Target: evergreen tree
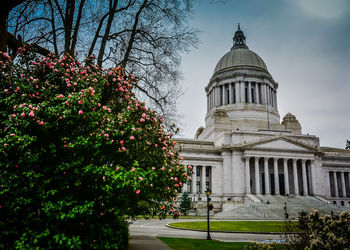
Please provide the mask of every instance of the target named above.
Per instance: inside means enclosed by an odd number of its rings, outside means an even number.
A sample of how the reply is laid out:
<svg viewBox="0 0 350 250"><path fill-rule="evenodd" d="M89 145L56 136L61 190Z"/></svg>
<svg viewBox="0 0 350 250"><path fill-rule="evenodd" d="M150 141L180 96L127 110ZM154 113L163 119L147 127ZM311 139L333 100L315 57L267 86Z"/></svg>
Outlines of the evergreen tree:
<svg viewBox="0 0 350 250"><path fill-rule="evenodd" d="M184 192L181 199L180 207L180 211L186 216L187 211L191 209L191 201L192 201L190 197L189 197L187 192Z"/></svg>

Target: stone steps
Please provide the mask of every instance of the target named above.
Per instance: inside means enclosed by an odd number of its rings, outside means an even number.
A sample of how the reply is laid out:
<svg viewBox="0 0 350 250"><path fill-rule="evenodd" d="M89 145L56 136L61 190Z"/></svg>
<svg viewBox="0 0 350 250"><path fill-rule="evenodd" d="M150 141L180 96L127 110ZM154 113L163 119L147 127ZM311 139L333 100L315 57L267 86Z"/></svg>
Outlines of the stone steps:
<svg viewBox="0 0 350 250"><path fill-rule="evenodd" d="M350 211L350 209L345 207L338 207L331 204L325 203L318 199L314 197L310 196L295 196L295 198L289 198L285 196L273 195L256 195L256 199L261 202L254 202L240 206L227 210L222 211L214 216L215 218L238 219L285 219L285 211L284 207L286 205L289 218L297 218L299 213L302 211L311 212L316 209L320 212L321 215L330 214L333 212L334 214L338 214L344 211ZM252 196L248 199L252 200Z"/></svg>

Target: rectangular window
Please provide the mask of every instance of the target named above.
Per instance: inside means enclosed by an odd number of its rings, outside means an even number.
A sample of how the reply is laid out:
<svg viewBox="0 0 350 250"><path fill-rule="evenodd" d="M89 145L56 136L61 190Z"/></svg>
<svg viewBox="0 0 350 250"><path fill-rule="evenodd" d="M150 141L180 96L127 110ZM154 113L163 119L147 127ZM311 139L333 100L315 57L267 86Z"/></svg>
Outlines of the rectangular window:
<svg viewBox="0 0 350 250"><path fill-rule="evenodd" d="M261 85L257 83L258 85L258 91L259 99L259 103L262 103L261 88Z"/></svg>
<svg viewBox="0 0 350 250"><path fill-rule="evenodd" d="M232 91L233 89L232 98L233 102L231 103L236 103L236 98L235 94L236 92L234 83L233 82L233 86Z"/></svg>
<svg viewBox="0 0 350 250"><path fill-rule="evenodd" d="M196 169L196 176L200 176L200 170L202 169L197 166Z"/></svg>
<svg viewBox="0 0 350 250"><path fill-rule="evenodd" d="M226 104L230 104L230 96L229 87L230 86L226 85Z"/></svg>

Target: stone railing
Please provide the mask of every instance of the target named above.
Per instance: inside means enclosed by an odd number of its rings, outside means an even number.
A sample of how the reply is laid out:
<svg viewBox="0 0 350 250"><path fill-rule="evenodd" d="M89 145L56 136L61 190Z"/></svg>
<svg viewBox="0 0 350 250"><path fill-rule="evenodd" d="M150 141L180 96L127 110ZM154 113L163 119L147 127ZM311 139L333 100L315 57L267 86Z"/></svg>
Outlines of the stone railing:
<svg viewBox="0 0 350 250"><path fill-rule="evenodd" d="M321 196L316 195L315 198L327 204L332 204L332 202L326 199Z"/></svg>

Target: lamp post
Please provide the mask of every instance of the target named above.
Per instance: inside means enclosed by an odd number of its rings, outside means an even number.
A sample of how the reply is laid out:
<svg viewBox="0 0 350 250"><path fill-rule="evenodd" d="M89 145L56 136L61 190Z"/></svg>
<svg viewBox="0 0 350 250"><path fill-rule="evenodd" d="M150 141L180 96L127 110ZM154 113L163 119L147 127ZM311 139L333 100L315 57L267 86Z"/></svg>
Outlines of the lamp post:
<svg viewBox="0 0 350 250"><path fill-rule="evenodd" d="M209 218L209 197L211 193L211 190L208 188L205 192L205 193L207 197L207 240L211 240L210 233Z"/></svg>

